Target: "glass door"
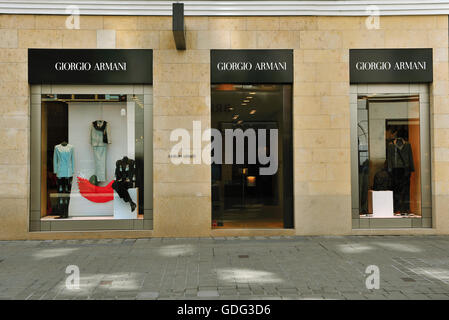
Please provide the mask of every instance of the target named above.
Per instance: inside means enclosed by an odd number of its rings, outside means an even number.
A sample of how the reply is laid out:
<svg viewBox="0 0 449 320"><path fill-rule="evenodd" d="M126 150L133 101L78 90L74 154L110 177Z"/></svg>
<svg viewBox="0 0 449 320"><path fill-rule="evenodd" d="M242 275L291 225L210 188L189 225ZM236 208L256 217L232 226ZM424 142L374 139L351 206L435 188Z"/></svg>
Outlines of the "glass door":
<svg viewBox="0 0 449 320"><path fill-rule="evenodd" d="M220 148L212 153L221 152L221 155L213 154L213 159L219 159L212 162L212 228L276 228L293 227L292 183L293 184L292 162L291 85L243 85L221 84L212 86L212 127L220 133L211 139L221 139Z"/></svg>

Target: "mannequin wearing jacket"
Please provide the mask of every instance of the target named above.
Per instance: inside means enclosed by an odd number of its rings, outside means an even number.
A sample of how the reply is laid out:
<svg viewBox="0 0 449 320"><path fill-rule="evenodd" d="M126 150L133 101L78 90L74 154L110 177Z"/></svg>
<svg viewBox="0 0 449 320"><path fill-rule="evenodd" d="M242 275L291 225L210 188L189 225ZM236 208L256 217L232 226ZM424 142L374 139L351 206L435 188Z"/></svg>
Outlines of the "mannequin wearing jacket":
<svg viewBox="0 0 449 320"><path fill-rule="evenodd" d="M111 142L110 126L106 121L102 120L95 120L90 127L89 140L90 144L92 145L94 158L95 168L95 173L98 181L106 181L106 163L107 147Z"/></svg>
<svg viewBox="0 0 449 320"><path fill-rule="evenodd" d="M74 147L66 142L65 141L60 144L56 145L54 149L53 164L53 170L56 175L57 179L58 196L57 211L60 215L60 217L64 218L68 216L68 209L71 191L72 179L74 172Z"/></svg>
<svg viewBox="0 0 449 320"><path fill-rule="evenodd" d="M387 158L388 170L391 174L393 194L394 212L404 214L410 212L410 176L414 169L413 157L411 145L404 139L399 137L393 140L387 147Z"/></svg>
<svg viewBox="0 0 449 320"><path fill-rule="evenodd" d="M132 200L127 189L131 188L135 188L137 170L136 166L135 161L125 156L120 160L116 161L116 166L115 173L116 179L112 186L112 187L124 201L130 203L131 211L135 211L136 205Z"/></svg>

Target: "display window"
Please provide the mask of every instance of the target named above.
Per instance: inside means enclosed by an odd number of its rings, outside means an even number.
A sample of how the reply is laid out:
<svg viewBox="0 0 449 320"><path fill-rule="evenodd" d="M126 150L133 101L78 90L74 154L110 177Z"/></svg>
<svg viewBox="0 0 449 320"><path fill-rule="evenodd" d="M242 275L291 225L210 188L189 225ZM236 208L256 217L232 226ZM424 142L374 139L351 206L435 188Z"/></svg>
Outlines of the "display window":
<svg viewBox="0 0 449 320"><path fill-rule="evenodd" d="M420 171L421 165L420 156L421 150L420 145L419 96L411 96L405 97L397 96L393 97L359 96L358 101L357 117L359 166L360 210L360 215L373 215L373 217L398 216L421 217L421 186Z"/></svg>
<svg viewBox="0 0 449 320"><path fill-rule="evenodd" d="M391 90L399 93L366 93L366 91L375 92L378 86L357 86L353 90L355 104L352 113L355 126L352 130L352 134L353 218L360 228L409 227L431 227L430 157L429 112L428 90L426 85L404 85L392 86ZM406 94L400 93L406 91L411 92ZM385 86L380 89L385 91Z"/></svg>
<svg viewBox="0 0 449 320"><path fill-rule="evenodd" d="M114 229L118 230L133 229L152 229L152 134L152 90L151 86L109 86L110 91L104 86L43 85L32 87L31 112L31 191L31 208L30 227L31 231L64 231Z"/></svg>
<svg viewBox="0 0 449 320"><path fill-rule="evenodd" d="M41 96L42 102L42 143L41 214L43 219L143 219L143 213L144 171L143 95L97 94L45 94Z"/></svg>
<svg viewBox="0 0 449 320"><path fill-rule="evenodd" d="M211 139L220 139L219 150L213 150L212 158L216 160L211 166L212 188L212 228L278 228L291 227L293 211L292 198L292 160L291 85L258 85L214 84L212 88L212 101L211 127L220 133ZM217 152L221 153L217 160Z"/></svg>

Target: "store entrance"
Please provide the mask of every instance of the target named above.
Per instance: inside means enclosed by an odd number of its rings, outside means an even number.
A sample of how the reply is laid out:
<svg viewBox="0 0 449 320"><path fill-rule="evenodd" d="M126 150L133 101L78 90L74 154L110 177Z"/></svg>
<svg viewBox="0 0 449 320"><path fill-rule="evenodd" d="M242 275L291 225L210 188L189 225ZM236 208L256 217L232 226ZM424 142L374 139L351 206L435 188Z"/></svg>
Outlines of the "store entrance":
<svg viewBox="0 0 449 320"><path fill-rule="evenodd" d="M220 132L219 137L213 136L212 140L221 138L221 149L213 151L213 159L222 159L212 163L212 228L283 228L293 227L292 182L292 162L291 85L243 85L221 84L212 86L212 128ZM215 154L221 151L221 155Z"/></svg>

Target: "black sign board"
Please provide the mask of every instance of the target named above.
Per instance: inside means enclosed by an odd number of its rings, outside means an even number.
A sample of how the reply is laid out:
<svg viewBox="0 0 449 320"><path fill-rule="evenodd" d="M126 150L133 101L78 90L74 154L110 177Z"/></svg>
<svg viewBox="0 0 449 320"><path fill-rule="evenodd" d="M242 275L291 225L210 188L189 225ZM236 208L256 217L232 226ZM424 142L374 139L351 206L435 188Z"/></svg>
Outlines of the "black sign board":
<svg viewBox="0 0 449 320"><path fill-rule="evenodd" d="M293 50L211 50L211 83L293 83Z"/></svg>
<svg viewBox="0 0 449 320"><path fill-rule="evenodd" d="M349 57L350 63L350 83L426 83L434 81L433 80L432 48L427 49L351 49Z"/></svg>
<svg viewBox="0 0 449 320"><path fill-rule="evenodd" d="M28 49L28 82L32 84L152 84L152 49Z"/></svg>

